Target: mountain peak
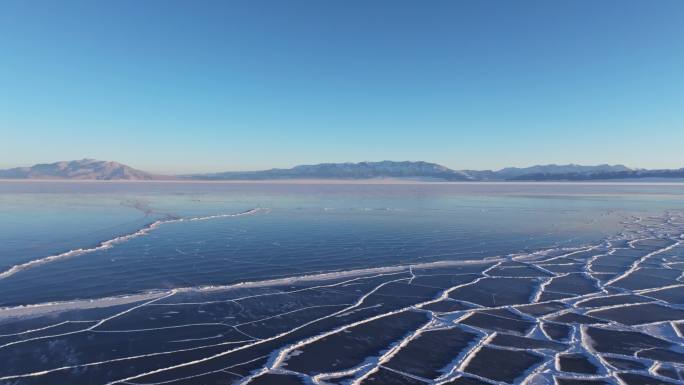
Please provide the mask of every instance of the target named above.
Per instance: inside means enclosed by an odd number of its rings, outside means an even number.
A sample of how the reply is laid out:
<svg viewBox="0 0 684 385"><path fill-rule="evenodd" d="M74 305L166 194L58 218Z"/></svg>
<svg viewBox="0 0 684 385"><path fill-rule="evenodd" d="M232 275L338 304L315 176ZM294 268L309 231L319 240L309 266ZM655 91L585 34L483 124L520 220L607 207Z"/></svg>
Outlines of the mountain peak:
<svg viewBox="0 0 684 385"><path fill-rule="evenodd" d="M141 171L120 163L111 161L104 161L85 158L79 160L63 161L46 164L39 164L29 167L21 167L5 170L0 170L0 178L23 179L65 179L88 180L143 180L158 179L153 174Z"/></svg>

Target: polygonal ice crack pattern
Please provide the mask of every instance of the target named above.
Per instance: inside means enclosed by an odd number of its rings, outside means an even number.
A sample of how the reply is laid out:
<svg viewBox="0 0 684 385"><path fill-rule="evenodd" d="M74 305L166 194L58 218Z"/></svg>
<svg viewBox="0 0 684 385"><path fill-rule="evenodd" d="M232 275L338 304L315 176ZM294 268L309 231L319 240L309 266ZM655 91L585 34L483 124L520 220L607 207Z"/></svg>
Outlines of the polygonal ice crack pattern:
<svg viewBox="0 0 684 385"><path fill-rule="evenodd" d="M454 261L363 270L230 287L179 289L91 301L59 304L59 312L41 312L42 307L0 309L0 384L347 384L628 384L683 384L684 375L684 216L674 211L659 217L635 218L620 235L597 244L575 249L554 249L476 261Z"/></svg>

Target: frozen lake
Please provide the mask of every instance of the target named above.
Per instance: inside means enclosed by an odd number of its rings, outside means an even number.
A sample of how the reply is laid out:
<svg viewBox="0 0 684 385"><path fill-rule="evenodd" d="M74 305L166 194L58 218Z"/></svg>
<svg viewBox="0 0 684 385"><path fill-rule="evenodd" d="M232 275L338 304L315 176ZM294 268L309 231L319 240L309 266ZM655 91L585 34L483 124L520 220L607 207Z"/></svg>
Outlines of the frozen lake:
<svg viewBox="0 0 684 385"><path fill-rule="evenodd" d="M555 379L561 385L592 383L663 383L680 381L683 372L684 266L684 184L469 183L457 184L232 183L2 182L0 189L0 384L239 384L414 384L546 383Z"/></svg>

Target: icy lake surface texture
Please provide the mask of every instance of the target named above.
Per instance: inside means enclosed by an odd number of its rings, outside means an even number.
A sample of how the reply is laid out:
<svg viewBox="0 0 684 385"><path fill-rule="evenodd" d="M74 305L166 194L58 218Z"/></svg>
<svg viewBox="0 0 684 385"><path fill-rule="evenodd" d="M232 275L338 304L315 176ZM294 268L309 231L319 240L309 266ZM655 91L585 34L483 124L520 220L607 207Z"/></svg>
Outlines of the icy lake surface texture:
<svg viewBox="0 0 684 385"><path fill-rule="evenodd" d="M684 184L345 184L4 182L0 182L0 384L173 384L241 384L264 385L315 384L554 384L563 385L620 384L684 384Z"/></svg>

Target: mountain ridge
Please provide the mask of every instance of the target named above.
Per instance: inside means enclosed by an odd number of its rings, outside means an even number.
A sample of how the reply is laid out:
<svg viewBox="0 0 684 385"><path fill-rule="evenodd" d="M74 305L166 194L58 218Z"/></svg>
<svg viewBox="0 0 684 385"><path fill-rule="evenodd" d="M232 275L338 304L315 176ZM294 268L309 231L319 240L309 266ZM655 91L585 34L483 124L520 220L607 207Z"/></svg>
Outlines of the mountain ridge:
<svg viewBox="0 0 684 385"><path fill-rule="evenodd" d="M421 161L412 162L408 161L397 162L393 161L381 161L379 162L340 163L324 163L312 165L300 165L287 169L272 169L260 171L232 172L227 172L207 174L193 174L185 177L210 180L246 180L255 179L259 180L270 179L359 179L382 178L432 178L450 181L462 181L471 180L471 177L461 171L453 170L438 164Z"/></svg>
<svg viewBox="0 0 684 385"><path fill-rule="evenodd" d="M658 178L684 178L684 169L662 169L654 170L630 168L623 165L614 165L604 164L591 166L574 164L559 165L555 164L538 165L527 167L509 167L498 170L454 170L439 164L422 161L389 161L348 163L324 163L308 165L300 165L290 168L278 168L256 171L232 171L213 173L178 175L160 175L139 170L118 162L94 160L87 159L38 164L28 167L17 167L0 171L0 179L20 179L97 180L245 180L340 179L345 180L384 179L392 178L425 181L571 181Z"/></svg>
<svg viewBox="0 0 684 385"><path fill-rule="evenodd" d="M136 169L120 163L111 161L103 161L85 158L80 160L64 161L38 164L28 167L18 167L4 170L0 170L0 178L15 179L55 179L78 180L151 180L159 178L156 175Z"/></svg>

